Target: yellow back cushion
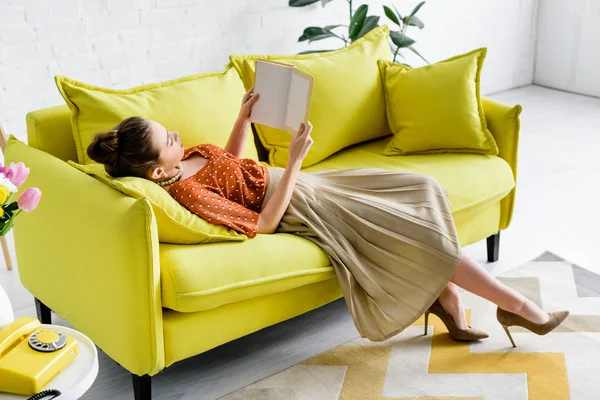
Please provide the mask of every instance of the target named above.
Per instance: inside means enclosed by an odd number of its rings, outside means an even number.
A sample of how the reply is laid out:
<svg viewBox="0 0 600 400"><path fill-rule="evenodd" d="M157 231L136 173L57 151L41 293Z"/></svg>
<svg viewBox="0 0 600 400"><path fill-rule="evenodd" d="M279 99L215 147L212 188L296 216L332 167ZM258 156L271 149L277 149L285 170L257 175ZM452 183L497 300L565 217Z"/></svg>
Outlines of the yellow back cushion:
<svg viewBox="0 0 600 400"><path fill-rule="evenodd" d="M465 152L494 155L498 155L498 148L492 135L487 128L480 97L480 73L487 50L483 48L430 65L414 69L384 60L378 61L385 89L387 116L390 127L394 135L383 152L384 155L420 154L450 152Z"/></svg>
<svg viewBox="0 0 600 400"><path fill-rule="evenodd" d="M237 117L245 90L237 72L228 64L223 71L215 73L204 73L164 82L140 86L125 90L108 89L86 84L60 76L54 78L59 90L72 112L72 128L77 150L79 162L84 164L93 163L87 154L87 148L96 133L110 129L125 118L136 115L159 122L169 130L178 131L185 147L191 147L203 143L211 143L223 147L225 146ZM251 131L247 136L243 157L259 160Z"/></svg>
<svg viewBox="0 0 600 400"><path fill-rule="evenodd" d="M275 60L293 65L300 70L312 75L314 79L313 93L309 118L313 126L312 135L314 142L302 166L307 167L350 145L390 134L385 115L385 102L382 84L377 64L377 59L391 59L388 41L389 29L386 24L372 30L360 39L345 48L331 52L296 55L231 55L230 60L240 75L247 90L253 85L256 59ZM272 166L286 167L289 157L290 134L284 131L257 124L255 128L262 143L269 152L269 161Z"/></svg>
<svg viewBox="0 0 600 400"><path fill-rule="evenodd" d="M164 243L185 244L193 244L226 241L245 241L248 237L224 226L210 223L181 206L168 192L155 183L142 178L134 177L113 178L106 173L103 165L95 163L86 165L82 165L71 161L67 162L74 167L106 184L114 189L134 198L146 198L150 201L156 218L159 240Z"/></svg>

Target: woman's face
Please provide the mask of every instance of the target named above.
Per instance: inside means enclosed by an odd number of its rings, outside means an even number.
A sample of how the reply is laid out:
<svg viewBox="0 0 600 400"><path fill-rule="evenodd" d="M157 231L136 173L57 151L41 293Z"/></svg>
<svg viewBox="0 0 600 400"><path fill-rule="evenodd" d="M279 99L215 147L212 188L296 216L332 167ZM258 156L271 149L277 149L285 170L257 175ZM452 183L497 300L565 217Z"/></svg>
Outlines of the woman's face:
<svg viewBox="0 0 600 400"><path fill-rule="evenodd" d="M184 147L179 137L179 133L175 131L169 131L159 123L148 119L152 139L154 146L160 151L159 161L159 165L157 168L153 168L149 173L152 180L161 180L172 175L174 170L182 160L184 152Z"/></svg>

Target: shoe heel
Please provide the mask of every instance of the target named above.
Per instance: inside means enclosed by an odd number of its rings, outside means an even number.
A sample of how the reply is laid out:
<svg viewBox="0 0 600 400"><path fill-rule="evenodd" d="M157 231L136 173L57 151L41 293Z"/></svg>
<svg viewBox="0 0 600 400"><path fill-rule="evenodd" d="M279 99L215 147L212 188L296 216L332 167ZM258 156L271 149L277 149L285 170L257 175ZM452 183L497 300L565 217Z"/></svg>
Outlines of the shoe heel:
<svg viewBox="0 0 600 400"><path fill-rule="evenodd" d="M508 328L508 326L504 325L502 325L504 329L504 330L509 338L512 344L512 346L516 348L517 347L512 337Z"/></svg>
<svg viewBox="0 0 600 400"><path fill-rule="evenodd" d="M424 331L424 336L426 336L428 331L428 318L430 313L429 312L425 312L425 316Z"/></svg>

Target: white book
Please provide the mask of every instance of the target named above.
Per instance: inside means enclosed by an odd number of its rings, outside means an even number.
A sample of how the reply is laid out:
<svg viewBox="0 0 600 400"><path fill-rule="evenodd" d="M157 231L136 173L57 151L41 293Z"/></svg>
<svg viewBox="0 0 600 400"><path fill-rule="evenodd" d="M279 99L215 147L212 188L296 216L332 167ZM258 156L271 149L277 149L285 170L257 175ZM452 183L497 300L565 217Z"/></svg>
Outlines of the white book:
<svg viewBox="0 0 600 400"><path fill-rule="evenodd" d="M293 65L258 59L256 65L254 92L260 94L258 101L253 106L250 118L251 122L275 128L284 130L291 134L295 134L300 129L300 124L308 122L313 86L313 80L312 76L295 68Z"/></svg>

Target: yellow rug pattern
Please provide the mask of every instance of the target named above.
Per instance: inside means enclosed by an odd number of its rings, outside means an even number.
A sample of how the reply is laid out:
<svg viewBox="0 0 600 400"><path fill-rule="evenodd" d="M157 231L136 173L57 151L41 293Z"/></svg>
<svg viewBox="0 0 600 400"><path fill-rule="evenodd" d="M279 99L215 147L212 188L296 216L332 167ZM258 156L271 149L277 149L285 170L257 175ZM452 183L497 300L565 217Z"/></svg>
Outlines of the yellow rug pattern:
<svg viewBox="0 0 600 400"><path fill-rule="evenodd" d="M466 292L461 295L465 304L470 325L490 333L490 338L474 343L459 343L450 339L442 322L435 316L430 316L428 337L423 335L423 317L400 334L382 343L376 343L363 339L357 339L316 356L297 365L228 395L223 399L270 400L288 399L403 400L600 400L600 380L597 369L600 362L600 275L576 265L550 252L545 252L534 260L500 274L498 278L535 302L546 311L568 309L572 313L559 328L545 336L539 336L520 328L510 328L518 348L513 348L507 336L495 318L495 305Z"/></svg>

